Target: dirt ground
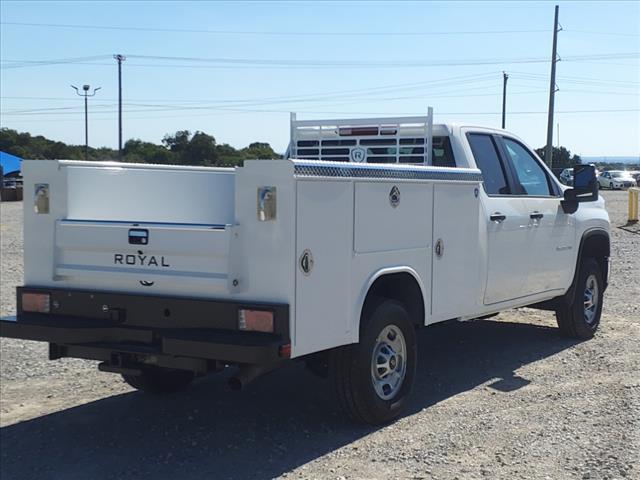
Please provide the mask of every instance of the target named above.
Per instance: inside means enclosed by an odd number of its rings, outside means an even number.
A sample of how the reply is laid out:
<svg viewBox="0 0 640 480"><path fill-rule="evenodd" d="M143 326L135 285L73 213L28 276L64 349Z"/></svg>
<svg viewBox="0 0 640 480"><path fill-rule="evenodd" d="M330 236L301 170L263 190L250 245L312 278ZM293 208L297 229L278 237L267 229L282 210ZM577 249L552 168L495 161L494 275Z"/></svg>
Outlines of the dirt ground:
<svg viewBox="0 0 640 480"><path fill-rule="evenodd" d="M0 479L182 479L311 478L334 479L359 478L392 479L640 479L640 234L616 228L626 222L626 192L603 192L612 220L612 270L600 331L592 341L578 342L559 337L552 313L526 309L508 311L488 320L445 324L424 329L419 334L419 371L409 410L399 421L379 429L352 425L340 413L329 382L312 376L298 363L260 379L241 392L229 391L224 374L201 379L187 392L165 396L151 396L133 391L116 375L98 372L94 362L69 359L48 362L46 344L8 339L0 339ZM14 287L22 282L21 203L1 204L1 315L15 313Z"/></svg>

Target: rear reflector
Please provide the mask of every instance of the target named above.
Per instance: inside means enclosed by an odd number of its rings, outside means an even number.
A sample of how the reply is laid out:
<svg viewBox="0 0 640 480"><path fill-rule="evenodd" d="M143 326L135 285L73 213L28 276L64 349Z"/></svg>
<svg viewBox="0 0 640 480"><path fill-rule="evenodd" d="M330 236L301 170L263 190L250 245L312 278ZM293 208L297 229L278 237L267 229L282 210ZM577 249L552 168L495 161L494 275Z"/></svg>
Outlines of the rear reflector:
<svg viewBox="0 0 640 480"><path fill-rule="evenodd" d="M279 351L279 356L282 358L290 358L291 356L291 343L280 346Z"/></svg>
<svg viewBox="0 0 640 480"><path fill-rule="evenodd" d="M22 293L22 311L26 312L43 313L50 313L50 294L34 293Z"/></svg>
<svg viewBox="0 0 640 480"><path fill-rule="evenodd" d="M274 327L273 312L269 311L240 309L238 315L238 328L241 330L274 333Z"/></svg>

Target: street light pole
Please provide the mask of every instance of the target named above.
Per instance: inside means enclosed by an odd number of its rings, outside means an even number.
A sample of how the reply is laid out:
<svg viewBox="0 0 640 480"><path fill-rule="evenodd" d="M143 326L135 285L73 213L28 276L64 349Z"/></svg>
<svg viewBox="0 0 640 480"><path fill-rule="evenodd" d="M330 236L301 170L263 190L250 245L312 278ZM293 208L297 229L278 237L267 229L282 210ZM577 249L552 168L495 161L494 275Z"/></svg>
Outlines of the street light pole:
<svg viewBox="0 0 640 480"><path fill-rule="evenodd" d="M89 95L90 85L85 84L82 88L83 92L81 94L77 86L71 85L71 86L76 92L78 96L84 97L84 103L85 125L85 160L88 160L88 97L91 97L95 96L96 92L102 88L100 87L94 88L93 92Z"/></svg>

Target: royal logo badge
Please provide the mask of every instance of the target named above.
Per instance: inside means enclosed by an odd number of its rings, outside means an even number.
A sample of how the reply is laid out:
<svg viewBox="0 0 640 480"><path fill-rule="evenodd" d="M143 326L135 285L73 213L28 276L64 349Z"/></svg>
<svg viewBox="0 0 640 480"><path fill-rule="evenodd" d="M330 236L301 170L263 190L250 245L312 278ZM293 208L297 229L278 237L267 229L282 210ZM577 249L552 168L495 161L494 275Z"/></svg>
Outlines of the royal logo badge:
<svg viewBox="0 0 640 480"><path fill-rule="evenodd" d="M365 149L360 147L355 147L357 148L353 148L350 152L350 157L353 162L359 163L363 163L366 159L366 151Z"/></svg>
<svg viewBox="0 0 640 480"><path fill-rule="evenodd" d="M394 185L391 190L389 194L389 200L392 207L395 208L399 205L400 201L400 191L398 187Z"/></svg>

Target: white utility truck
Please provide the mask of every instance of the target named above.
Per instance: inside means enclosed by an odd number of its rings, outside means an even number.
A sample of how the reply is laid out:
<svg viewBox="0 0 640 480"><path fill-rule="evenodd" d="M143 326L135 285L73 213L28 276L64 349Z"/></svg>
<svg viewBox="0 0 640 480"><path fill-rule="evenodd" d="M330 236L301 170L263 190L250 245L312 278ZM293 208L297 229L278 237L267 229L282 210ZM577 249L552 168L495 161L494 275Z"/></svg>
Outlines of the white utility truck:
<svg viewBox="0 0 640 480"><path fill-rule="evenodd" d="M239 169L51 160L24 162L24 286L17 288L17 316L0 321L1 336L49 342L51 359L70 357L98 360L100 370L120 373L131 386L154 393L185 388L195 377L237 365L229 386L237 388L292 359L304 360L314 373L333 377L339 401L351 418L374 425L396 418L406 404L416 373L416 329L450 319L463 320L486 317L509 308L528 306L555 311L561 333L578 338L590 338L598 328L608 273L610 247L608 218L592 166L575 166L573 189L564 187L521 139L503 130L451 125L433 125L431 117L317 121L291 121L291 142L284 160L247 160Z"/></svg>

